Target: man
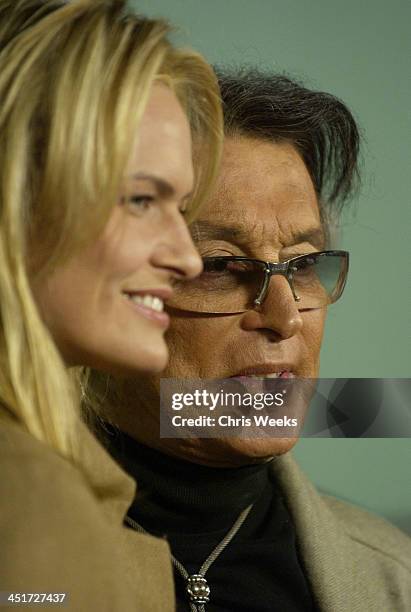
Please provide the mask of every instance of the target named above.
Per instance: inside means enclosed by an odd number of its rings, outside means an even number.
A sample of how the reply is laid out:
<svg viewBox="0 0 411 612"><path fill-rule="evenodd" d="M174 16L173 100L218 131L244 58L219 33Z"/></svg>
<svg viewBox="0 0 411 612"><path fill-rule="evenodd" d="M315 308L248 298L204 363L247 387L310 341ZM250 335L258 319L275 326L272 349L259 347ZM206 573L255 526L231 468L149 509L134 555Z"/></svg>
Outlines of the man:
<svg viewBox="0 0 411 612"><path fill-rule="evenodd" d="M346 255L330 251L333 220L354 188L357 178L358 132L351 114L342 103L330 95L309 90L284 77L253 72L219 75L225 110L226 142L218 189L193 226L193 234L205 263L205 273L192 285L178 289L171 305L172 323L169 333L170 361L163 378L240 378L246 376L317 378L327 306L341 294L346 274ZM110 452L137 481L140 491L129 511L128 526L167 537L174 557L176 595L179 610L254 612L316 610L343 611L404 611L411 608L411 553L408 538L384 521L334 499L319 496L288 454L296 438L159 438L159 377L113 384L102 413L117 429L110 439ZM312 296L299 279L299 273L326 260L333 264L333 283L327 294ZM234 273L242 291L225 300L219 299L217 277ZM308 254L312 257L295 260L292 275L269 273L280 269L260 262L280 263ZM248 287L243 275L238 281L238 262L247 266ZM258 282L250 281L263 270L263 277Z"/></svg>

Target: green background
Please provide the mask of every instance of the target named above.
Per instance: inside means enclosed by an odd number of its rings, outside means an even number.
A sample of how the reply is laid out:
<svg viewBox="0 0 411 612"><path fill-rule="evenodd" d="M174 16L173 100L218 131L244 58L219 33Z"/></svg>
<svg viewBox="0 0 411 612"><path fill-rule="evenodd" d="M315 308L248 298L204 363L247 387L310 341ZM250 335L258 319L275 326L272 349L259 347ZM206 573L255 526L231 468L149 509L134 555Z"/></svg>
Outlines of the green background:
<svg viewBox="0 0 411 612"><path fill-rule="evenodd" d="M343 299L330 309L322 356L321 377L410 377L410 349L411 309L410 290L411 168L410 163L411 91L409 73L411 50L409 27L411 20L411 3L406 0L344 0L253 0L142 0L130 3L145 15L167 17L180 29L174 40L199 49L210 62L237 65L246 63L289 73L305 81L308 86L331 92L344 100L355 114L364 135L363 160L363 187L360 195L344 216L339 246L350 251L352 264L348 283ZM301 466L323 490L359 504L388 518L404 529L411 530L411 442L407 439L381 440L311 439L300 441L295 452Z"/></svg>

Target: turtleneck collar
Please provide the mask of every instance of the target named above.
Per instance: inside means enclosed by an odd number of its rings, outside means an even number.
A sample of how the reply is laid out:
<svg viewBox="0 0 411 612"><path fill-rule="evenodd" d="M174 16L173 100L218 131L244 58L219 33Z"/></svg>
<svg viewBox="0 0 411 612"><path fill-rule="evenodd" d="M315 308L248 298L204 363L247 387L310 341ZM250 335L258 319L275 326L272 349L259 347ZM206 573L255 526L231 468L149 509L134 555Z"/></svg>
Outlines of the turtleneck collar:
<svg viewBox="0 0 411 612"><path fill-rule="evenodd" d="M268 485L271 462L243 467L229 468L218 468L205 466L175 458L143 445L128 435L109 426L108 431L108 450L129 475L137 481L138 492L128 514L154 533L160 524L163 532L176 533L186 530L189 523L191 533L225 529L244 508L258 500Z"/></svg>

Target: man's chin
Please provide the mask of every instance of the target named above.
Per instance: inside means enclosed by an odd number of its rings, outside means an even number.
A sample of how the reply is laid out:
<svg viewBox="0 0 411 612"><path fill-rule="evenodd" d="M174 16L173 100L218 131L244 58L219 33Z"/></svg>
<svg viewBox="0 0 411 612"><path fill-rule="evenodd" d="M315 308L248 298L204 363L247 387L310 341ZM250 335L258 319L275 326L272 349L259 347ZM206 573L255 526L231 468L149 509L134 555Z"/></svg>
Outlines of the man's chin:
<svg viewBox="0 0 411 612"><path fill-rule="evenodd" d="M170 445L166 452L191 462L212 467L237 467L265 462L276 456L286 453L297 443L299 437L287 438L251 438L245 439L239 438L209 439L185 440L179 449L182 440L180 440L178 446Z"/></svg>

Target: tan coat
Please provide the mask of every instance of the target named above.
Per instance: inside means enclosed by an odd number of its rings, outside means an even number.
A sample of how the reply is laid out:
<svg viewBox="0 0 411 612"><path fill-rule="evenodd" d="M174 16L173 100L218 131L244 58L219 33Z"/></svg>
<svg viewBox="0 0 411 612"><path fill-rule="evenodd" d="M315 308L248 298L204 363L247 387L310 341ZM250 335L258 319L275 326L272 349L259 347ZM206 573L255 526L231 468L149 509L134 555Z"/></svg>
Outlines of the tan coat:
<svg viewBox="0 0 411 612"><path fill-rule="evenodd" d="M37 592L69 592L68 606L60 609L76 612L166 612L174 610L174 593L168 545L164 541L136 533L121 526L123 518L136 493L134 483L111 459L84 427L81 433L84 449L84 468L79 470L11 422L2 422L0 426L0 591ZM276 460L273 470L282 490L294 521L302 559L315 597L321 610L328 612L408 612L411 608L411 546L409 538L383 520L335 499L320 496L289 455Z"/></svg>
<svg viewBox="0 0 411 612"><path fill-rule="evenodd" d="M291 457L287 455L277 459L272 470L282 490L294 522L301 555L312 590L321 610L328 612L411 612L411 539L386 521L347 503L319 494Z"/></svg>
<svg viewBox="0 0 411 612"><path fill-rule="evenodd" d="M83 425L81 431L84 454L84 467L81 471L12 422L0 420L0 591L34 593L39 592L68 593L67 606L47 606L48 610L59 609L74 612L174 612L174 590L169 548L165 541L137 533L123 527L123 518L134 497L135 482L120 469ZM0 610L21 608L0 606ZM47 609L36 604L35 609Z"/></svg>

